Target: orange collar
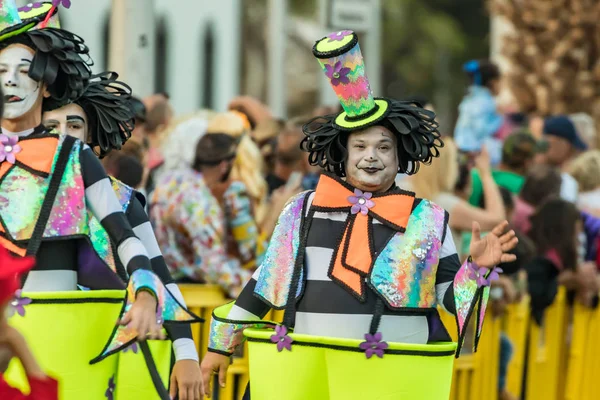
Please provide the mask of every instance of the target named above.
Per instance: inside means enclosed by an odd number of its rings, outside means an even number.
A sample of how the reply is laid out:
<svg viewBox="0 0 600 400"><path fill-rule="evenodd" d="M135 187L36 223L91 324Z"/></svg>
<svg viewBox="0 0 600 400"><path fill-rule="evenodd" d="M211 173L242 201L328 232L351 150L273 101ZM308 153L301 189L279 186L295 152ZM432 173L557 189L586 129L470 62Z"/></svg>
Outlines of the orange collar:
<svg viewBox="0 0 600 400"><path fill-rule="evenodd" d="M374 194L361 191L334 177L327 175L322 175L317 186L312 204L315 210L329 212L349 212L342 238L333 255L334 259L329 272L330 278L346 287L363 302L365 298L365 282L364 277L368 276L374 263L374 251L371 225L373 218L400 232L404 232L412 211L414 200L414 193L408 192L395 188L387 192Z"/></svg>
<svg viewBox="0 0 600 400"><path fill-rule="evenodd" d="M44 177L48 177L51 171L56 151L58 146L59 136L54 134L44 133L39 134L35 132L28 136L19 138L17 142L13 143L14 139L9 143L11 152L14 158L5 157L3 161L0 161L0 182L8 171L16 166L24 169L36 175ZM3 150L6 150L6 143L0 143ZM8 152L4 151L5 155Z"/></svg>

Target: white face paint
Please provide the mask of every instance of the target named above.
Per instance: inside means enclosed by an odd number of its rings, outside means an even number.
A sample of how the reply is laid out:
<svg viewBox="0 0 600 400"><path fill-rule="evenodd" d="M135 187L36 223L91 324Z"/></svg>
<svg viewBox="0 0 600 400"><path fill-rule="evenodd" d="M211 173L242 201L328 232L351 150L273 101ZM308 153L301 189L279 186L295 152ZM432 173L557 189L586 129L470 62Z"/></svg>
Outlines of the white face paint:
<svg viewBox="0 0 600 400"><path fill-rule="evenodd" d="M22 116L32 109L40 95L41 84L35 81L28 76L29 69L34 55L33 50L23 45L16 44L9 46L0 52L0 83L1 83L5 101L4 114L4 119L16 119Z"/></svg>

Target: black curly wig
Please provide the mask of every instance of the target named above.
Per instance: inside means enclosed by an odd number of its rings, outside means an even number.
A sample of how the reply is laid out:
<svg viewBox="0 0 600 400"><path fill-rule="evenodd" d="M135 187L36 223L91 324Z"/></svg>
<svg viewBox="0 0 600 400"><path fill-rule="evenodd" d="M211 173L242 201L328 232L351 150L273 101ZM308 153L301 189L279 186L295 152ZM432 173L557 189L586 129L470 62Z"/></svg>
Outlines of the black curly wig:
<svg viewBox="0 0 600 400"><path fill-rule="evenodd" d="M43 111L59 108L67 104L81 96L88 85L91 74L90 66L94 65L88 55L89 50L80 37L70 32L55 28L43 28L45 29L30 30L8 38L0 42L0 51L13 44L21 44L32 49L34 54L28 75L32 79L46 84L50 97L43 100Z"/></svg>
<svg viewBox="0 0 600 400"><path fill-rule="evenodd" d="M88 132L87 143L101 159L114 149L120 150L122 146L131 136L135 122L135 113L131 103L132 93L131 88L123 82L117 80L118 74L114 72L106 72L91 76L90 83L81 97L73 102L81 107L87 116Z"/></svg>
<svg viewBox="0 0 600 400"><path fill-rule="evenodd" d="M301 143L302 149L309 153L309 163L314 166L318 166L329 172L341 177L345 177L345 162L348 156L347 145L348 138L351 133L366 129L372 126L383 126L396 136L399 162L399 172L407 174L414 174L418 171L420 163L430 164L433 158L439 156L439 148L443 147L434 113L419 106L412 102L388 100L389 110L378 120L353 130L341 129L335 122L337 115L331 115L314 118L303 126L303 131L306 136Z"/></svg>

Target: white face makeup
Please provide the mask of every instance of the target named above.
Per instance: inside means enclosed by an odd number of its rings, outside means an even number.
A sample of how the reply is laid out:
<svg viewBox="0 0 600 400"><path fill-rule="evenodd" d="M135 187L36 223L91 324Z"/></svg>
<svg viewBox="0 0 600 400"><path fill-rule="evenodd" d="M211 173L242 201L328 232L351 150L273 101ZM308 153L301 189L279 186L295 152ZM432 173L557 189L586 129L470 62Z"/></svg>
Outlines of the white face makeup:
<svg viewBox="0 0 600 400"><path fill-rule="evenodd" d="M85 113L79 105L75 104L70 104L56 110L44 112L43 114L42 121L43 124L49 131L54 129L61 133L74 137L86 143L87 133L87 118Z"/></svg>
<svg viewBox="0 0 600 400"><path fill-rule="evenodd" d="M9 119L16 119L22 116L32 109L41 94L41 83L35 81L28 76L29 69L34 55L33 51L25 46L17 44L9 46L0 52L0 80L3 90L5 103L4 118Z"/></svg>
<svg viewBox="0 0 600 400"><path fill-rule="evenodd" d="M380 192L388 190L393 184L398 170L397 146L396 139L392 133L385 128L379 126L375 126L359 132L353 133L349 136L347 145L348 155L346 163L346 172L347 182L360 190L372 192Z"/></svg>

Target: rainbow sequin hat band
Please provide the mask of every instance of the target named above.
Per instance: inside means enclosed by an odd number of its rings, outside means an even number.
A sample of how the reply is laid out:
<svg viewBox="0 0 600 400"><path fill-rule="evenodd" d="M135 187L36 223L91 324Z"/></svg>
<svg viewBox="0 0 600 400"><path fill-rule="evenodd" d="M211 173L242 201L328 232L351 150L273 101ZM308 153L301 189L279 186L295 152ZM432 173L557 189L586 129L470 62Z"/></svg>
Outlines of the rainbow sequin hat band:
<svg viewBox="0 0 600 400"><path fill-rule="evenodd" d="M345 30L332 33L316 42L313 48L313 54L318 60L341 104L344 111L338 115L334 122L340 130L356 130L370 126L384 118L390 107L387 99L373 97L372 91L365 70L364 62L357 36L353 31Z"/></svg>
<svg viewBox="0 0 600 400"><path fill-rule="evenodd" d="M50 2L39 2L31 3L19 8L16 7L15 0L0 0L0 41L5 40L9 38L31 30L49 27L54 28L60 28L58 16L58 5L65 2L56 1Z"/></svg>

